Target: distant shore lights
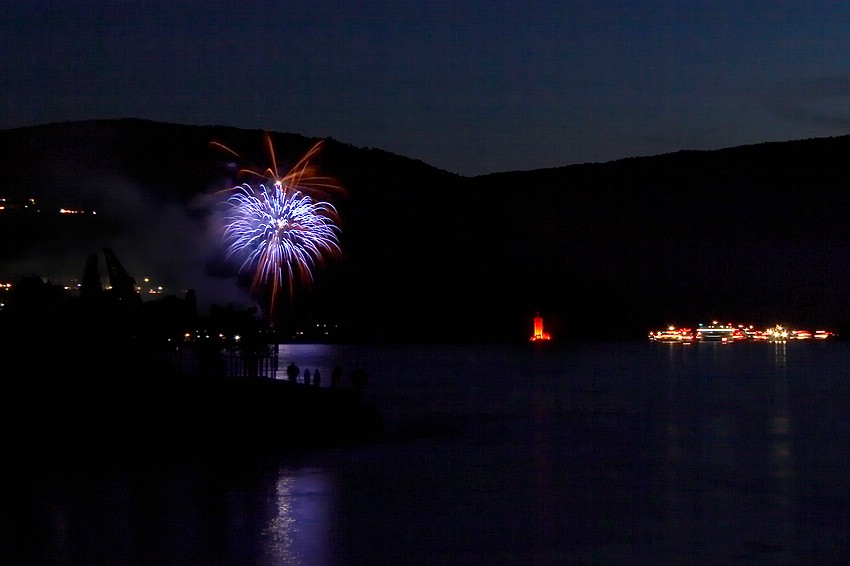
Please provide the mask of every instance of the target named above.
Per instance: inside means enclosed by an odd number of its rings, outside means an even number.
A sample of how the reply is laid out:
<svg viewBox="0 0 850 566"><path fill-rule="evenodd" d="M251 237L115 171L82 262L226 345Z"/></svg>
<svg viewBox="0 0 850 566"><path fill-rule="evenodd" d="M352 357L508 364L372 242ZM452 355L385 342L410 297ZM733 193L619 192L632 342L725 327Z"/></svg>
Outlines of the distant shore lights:
<svg viewBox="0 0 850 566"><path fill-rule="evenodd" d="M533 326L533 334L530 341L552 340L549 333L544 332L543 319L538 312L534 317Z"/></svg>

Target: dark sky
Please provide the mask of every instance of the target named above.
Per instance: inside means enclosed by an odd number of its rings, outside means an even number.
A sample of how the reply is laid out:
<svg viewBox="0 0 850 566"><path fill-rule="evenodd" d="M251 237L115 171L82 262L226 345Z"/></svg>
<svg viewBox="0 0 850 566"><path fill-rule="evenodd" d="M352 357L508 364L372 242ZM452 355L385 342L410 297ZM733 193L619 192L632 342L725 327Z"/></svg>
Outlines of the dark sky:
<svg viewBox="0 0 850 566"><path fill-rule="evenodd" d="M0 51L3 61L3 85L0 91L0 129L70 120L131 117L190 125L219 125L328 137L360 147L376 147L464 175L558 166L664 153L681 149L713 149L755 143L847 134L850 129L850 52L847 48L850 3L810 1L555 1L503 0L476 2L403 0L250 2L206 1L62 1L6 2L0 13Z"/></svg>

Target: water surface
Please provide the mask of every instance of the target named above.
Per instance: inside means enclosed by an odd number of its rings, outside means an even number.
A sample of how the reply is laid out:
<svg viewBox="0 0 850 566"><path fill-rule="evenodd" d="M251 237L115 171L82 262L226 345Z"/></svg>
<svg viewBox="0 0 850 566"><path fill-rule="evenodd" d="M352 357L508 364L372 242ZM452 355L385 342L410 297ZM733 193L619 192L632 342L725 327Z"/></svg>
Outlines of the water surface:
<svg viewBox="0 0 850 566"><path fill-rule="evenodd" d="M365 346L284 345L280 352L281 368L293 360L303 369L319 368L326 386L334 365L342 364L346 376L357 365L369 371L366 394L385 414L386 437L372 445L331 449L260 462L219 459L202 464L163 462L82 472L57 461L50 480L29 480L13 474L3 485L1 563L18 564L398 565L403 564L843 564L850 539L850 492L845 474L850 462L849 345L839 341L774 344L661 344L640 342L558 344Z"/></svg>

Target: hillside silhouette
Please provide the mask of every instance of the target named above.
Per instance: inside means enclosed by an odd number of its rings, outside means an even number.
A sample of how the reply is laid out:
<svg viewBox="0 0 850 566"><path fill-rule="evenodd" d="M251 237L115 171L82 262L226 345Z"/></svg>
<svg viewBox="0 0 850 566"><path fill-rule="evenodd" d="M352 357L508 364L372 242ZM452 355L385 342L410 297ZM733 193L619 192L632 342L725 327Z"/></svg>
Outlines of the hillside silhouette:
<svg viewBox="0 0 850 566"><path fill-rule="evenodd" d="M844 332L850 322L850 305L844 300L850 279L846 258L850 248L850 164L850 136L750 145L713 151L686 151L600 163L464 177L376 148L360 148L326 138L316 163L323 174L336 178L346 191L332 198L341 215L343 255L317 271L313 288L302 290L283 315L292 325L331 320L350 326L363 339L424 340L528 340L533 314L540 311L555 338L631 338L668 323L693 324L712 320L827 327ZM234 158L210 146L216 140L239 152L245 165L268 167L262 131L213 126L199 127L127 119L74 122L0 131L0 162L7 177L2 197L18 201L35 197L42 214L4 213L0 219L0 253L7 271L19 265L35 266L47 249L57 249L79 275L90 252L113 244L131 273L137 252L165 264L181 251L166 240L153 242L129 233L128 222L144 224L146 210L165 211L201 234L210 195L239 183ZM285 170L318 140L294 134L271 132L279 169ZM234 281L235 273L211 244L196 255L208 277ZM96 217L62 218L43 214L63 205L100 211ZM205 289L197 282L186 281L202 301ZM126 185L133 186L132 198L118 198ZM61 248L47 248L51 241L61 241ZM0 273L11 278L32 273Z"/></svg>

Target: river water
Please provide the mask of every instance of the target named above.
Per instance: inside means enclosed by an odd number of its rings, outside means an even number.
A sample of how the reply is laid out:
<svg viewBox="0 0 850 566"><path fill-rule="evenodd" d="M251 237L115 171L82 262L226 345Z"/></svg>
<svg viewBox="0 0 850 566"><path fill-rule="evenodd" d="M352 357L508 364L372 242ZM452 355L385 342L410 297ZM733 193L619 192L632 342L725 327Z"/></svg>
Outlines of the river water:
<svg viewBox="0 0 850 566"><path fill-rule="evenodd" d="M32 480L13 474L3 484L0 564L302 565L307 566L361 565L760 564L845 564L850 540L850 394L850 343L834 342L662 344L645 341L490 345L418 345L376 346L282 345L279 367L294 361L302 371L319 369L327 387L333 366L342 365L345 377L357 365L369 372L365 395L382 410L386 435L372 444L329 449L259 461L222 460L81 471L57 461L51 473Z"/></svg>

